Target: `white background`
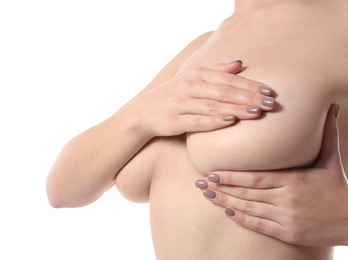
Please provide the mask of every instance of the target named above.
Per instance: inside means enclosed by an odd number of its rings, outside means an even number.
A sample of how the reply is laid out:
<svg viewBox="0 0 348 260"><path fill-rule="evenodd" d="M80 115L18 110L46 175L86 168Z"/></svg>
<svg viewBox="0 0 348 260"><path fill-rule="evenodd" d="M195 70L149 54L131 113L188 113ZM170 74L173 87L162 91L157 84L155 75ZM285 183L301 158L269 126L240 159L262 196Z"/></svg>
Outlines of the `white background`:
<svg viewBox="0 0 348 260"><path fill-rule="evenodd" d="M0 0L0 216L0 259L63 259L67 260L84 259L155 259L152 247L147 204L133 204L122 198L115 189L110 190L97 202L87 207L76 209L51 209L46 199L45 180L50 168L63 145L71 138L87 128L104 120L143 88L167 62L195 37L207 31L214 30L222 20L233 12L232 0L208 1L197 0L177 1L142 0L124 1L93 1L83 0L38 1ZM337 248L336 259L347 259L348 252L347 248Z"/></svg>

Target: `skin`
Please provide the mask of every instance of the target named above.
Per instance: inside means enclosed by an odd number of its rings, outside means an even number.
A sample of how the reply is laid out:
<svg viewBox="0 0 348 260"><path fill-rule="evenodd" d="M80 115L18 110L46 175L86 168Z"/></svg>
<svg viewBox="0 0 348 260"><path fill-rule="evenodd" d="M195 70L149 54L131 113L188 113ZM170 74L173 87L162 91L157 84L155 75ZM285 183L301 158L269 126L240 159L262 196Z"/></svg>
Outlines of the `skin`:
<svg viewBox="0 0 348 260"><path fill-rule="evenodd" d="M216 197L209 200L218 205L227 208L226 216L243 227L271 236L286 242L311 246L325 246L348 245L348 206L348 191L347 180L342 162L339 146L338 106L333 106L329 112L326 124L321 152L317 162L312 168L295 169L267 172L235 172L229 171L215 172L209 175L207 179L199 179L196 184L199 188L205 187L204 193L209 190L216 192Z"/></svg>
<svg viewBox="0 0 348 260"><path fill-rule="evenodd" d="M347 113L347 79L339 68L348 62L338 48L332 48L332 43L343 43L337 38L344 23L340 22L340 28L328 23L329 18L323 19L321 11L327 8L326 2L322 1L313 6L303 6L299 1L291 2L283 1L267 11L262 4L247 6L251 15L243 17L243 9L237 10L237 15L226 20L221 26L191 58L180 67L179 73L212 61L211 50L214 50L214 58L222 57L231 51L248 60L247 68L239 75L259 79L274 87L279 105L273 113L268 113L259 121L243 121L230 128L201 133L194 132L187 134L186 142L180 138L154 140L123 169L116 181L119 190L128 198L138 201L142 198L150 198L153 234L157 257L169 260L177 252L186 253L183 257L190 253L181 248L182 243L176 242L184 238L196 242L196 247L202 259L209 259L208 252L213 254L215 258L231 258L248 259L258 257L280 259L331 259L329 244L322 244L317 248L292 247L245 230L242 226L238 227L231 222L229 227L219 214L217 208L202 204L187 185L195 174L205 176L222 168L243 170L240 174L253 170L272 170L314 165L320 151L326 118L333 103L339 103L343 114ZM264 56L271 50L249 53L254 49L246 48L245 42L255 35L259 35L253 41L262 42L262 46L271 46L273 57ZM344 2L336 2L337 8L328 13L328 17L340 17L339 9L343 9ZM288 231L285 235L288 242L296 243L300 239ZM273 27L265 34L256 34L264 29L261 24ZM329 33L331 37L321 37L318 28ZM322 55L315 55L308 59L302 58L313 51ZM293 52L275 51L280 45ZM278 27L267 18L271 13L276 20ZM345 132L347 125L343 117L341 130ZM209 242L209 252L199 245ZM245 244L256 251L243 250ZM175 227L181 227L174 230L168 227L168 223ZM259 133L267 133L266 137L261 139ZM205 192L206 197L214 197L211 193ZM234 241L227 245L219 241ZM283 30L289 26L291 20L290 31ZM235 33L230 33L230 28L235 28ZM158 161L154 164L150 162L154 158ZM249 208L254 204L243 204ZM329 56L332 59L321 62ZM145 190L143 183L148 180ZM194 234L202 234L198 239ZM292 77L288 80L289 70ZM237 20L242 16L243 22ZM152 172L144 178L145 173ZM322 72L318 78L318 70ZM263 62L268 57L268 63ZM214 225L208 219L213 219ZM140 170L143 175L137 174ZM254 22L253 17L258 17ZM235 34L239 37L236 41ZM278 18L275 14L281 14ZM324 48L326 52L320 52ZM343 150L342 155L347 153ZM185 230L185 234L180 231Z"/></svg>
<svg viewBox="0 0 348 260"><path fill-rule="evenodd" d="M46 181L47 196L51 205L56 208L67 207L79 207L87 205L97 200L107 190L115 184L116 177L123 167L153 138L157 136L173 136L192 131L208 131L232 125L236 119L254 119L260 116L262 109L271 111L274 107L260 106L258 113L248 113L248 108L257 106L265 96L259 93L264 89L271 90L259 82L246 79L233 74L239 72L242 68L241 62L236 62L225 64L215 64L205 68L193 69L176 77L171 79L178 63L197 47L206 36L204 35L197 39L168 64L142 92L108 119L78 135L68 142L63 148L51 169ZM227 116L229 120L224 120Z"/></svg>
<svg viewBox="0 0 348 260"><path fill-rule="evenodd" d="M299 1L264 2L256 1L236 1L236 14L225 20L217 31L203 35L194 41L165 67L148 87L113 116L70 141L62 150L47 179L47 190L50 203L55 207L74 207L83 206L93 202L115 183L120 192L128 199L139 202L150 201L151 226L157 259L280 259L332 259L331 247L316 248L291 245L278 240L246 229L233 223L221 213L221 207L206 202L192 184L197 179L221 168L239 170L272 170L313 164L319 152L327 113L333 103L340 103L342 112L348 109L346 88L342 87L348 80L339 70L347 65L335 46L347 42L338 37L345 26L335 27L335 19L323 20L319 8L326 4L320 0L320 5L308 6ZM272 86L279 105L268 107L263 102L266 95L260 95L260 81ZM243 71L240 64L227 64L229 59L236 56L249 61ZM327 13L328 17L346 17L341 5ZM258 106L268 113L248 113L249 106ZM230 128L234 121L225 121L226 116L234 115L241 120ZM311 55L311 59L302 59L313 51L325 56ZM334 38L320 37L323 30L329 33ZM307 149L298 149L305 141ZM269 144L269 135L273 140L271 150ZM245 78L256 78L258 82L249 81ZM317 52L325 47L326 52ZM236 137L236 143L229 137ZM231 152L239 155L231 157ZM268 133L260 137L259 133ZM320 62L326 57L325 63ZM288 51L284 52L284 45ZM239 72L238 76L232 74Z"/></svg>

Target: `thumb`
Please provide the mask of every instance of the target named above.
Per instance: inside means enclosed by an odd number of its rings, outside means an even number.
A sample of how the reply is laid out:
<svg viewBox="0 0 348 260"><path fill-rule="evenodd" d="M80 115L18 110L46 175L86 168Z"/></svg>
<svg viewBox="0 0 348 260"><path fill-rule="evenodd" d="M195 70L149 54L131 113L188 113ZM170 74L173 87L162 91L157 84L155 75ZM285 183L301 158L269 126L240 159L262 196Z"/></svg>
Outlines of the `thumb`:
<svg viewBox="0 0 348 260"><path fill-rule="evenodd" d="M227 72L232 74L236 74L240 72L241 72L243 63L242 62L241 60L236 60L229 63L220 63L214 64L211 68L218 71Z"/></svg>
<svg viewBox="0 0 348 260"><path fill-rule="evenodd" d="M317 167L339 167L341 163L340 160L339 147L339 143L338 122L339 106L335 104L331 106L327 116L325 125L324 129L323 138L320 154L318 160L316 164Z"/></svg>

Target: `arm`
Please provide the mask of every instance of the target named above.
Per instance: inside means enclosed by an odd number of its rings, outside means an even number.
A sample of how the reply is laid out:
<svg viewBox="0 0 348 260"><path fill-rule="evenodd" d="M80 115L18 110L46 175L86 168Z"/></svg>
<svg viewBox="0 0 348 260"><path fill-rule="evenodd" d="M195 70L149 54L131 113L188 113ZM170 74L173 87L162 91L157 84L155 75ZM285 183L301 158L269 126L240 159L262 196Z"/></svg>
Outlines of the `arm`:
<svg viewBox="0 0 348 260"><path fill-rule="evenodd" d="M124 166L153 136L141 127L141 120L138 119L136 114L132 114L132 105L127 104L107 120L93 127L74 138L65 145L55 162L47 178L46 183L47 193L50 204L54 207L77 207L89 204L96 200L108 189L114 184L116 175ZM209 34L205 34L198 38L190 44L169 63L163 69L143 91L147 91L169 80L176 73L176 69L181 62L192 52L204 43L207 38L209 38Z"/></svg>
<svg viewBox="0 0 348 260"><path fill-rule="evenodd" d="M201 188L209 188L204 191L211 196L211 191L215 192L215 197L211 201L228 209L224 212L230 219L247 228L279 239L289 243L302 245L319 246L348 245L348 186L340 155L337 123L334 105L329 112L327 119L321 153L319 159L314 167L309 169L296 169L267 172L217 172L210 175L207 182L201 180L196 184Z"/></svg>
<svg viewBox="0 0 348 260"><path fill-rule="evenodd" d="M262 97L260 90L261 83L250 81L232 74L241 71L241 63L217 64L209 68L200 68L176 75L178 67L209 38L209 33L198 38L189 45L168 64L143 91L112 116L103 122L91 128L69 141L62 150L48 175L46 183L48 199L52 207L77 207L89 204L98 199L106 190L112 186L118 173L145 144L155 136L167 136L178 135L190 131L208 131L228 126L234 123L235 118L255 118L260 116L255 114L251 115L246 112L248 106L259 104ZM235 104L240 96L245 100L252 101L247 104ZM237 91L230 91L233 87ZM266 106L265 110L272 110Z"/></svg>
<svg viewBox="0 0 348 260"><path fill-rule="evenodd" d="M114 184L116 175L124 166L154 135L148 133L141 127L140 122L132 112L132 106L126 104L124 107L108 119L75 137L65 145L55 162L47 178L46 183L47 193L50 204L54 207L75 207L87 205L98 199L102 194ZM143 93L167 81L175 75L176 69L183 60L192 52L201 45L209 38L209 34L205 34L198 38L190 44L169 63L168 63L143 91Z"/></svg>

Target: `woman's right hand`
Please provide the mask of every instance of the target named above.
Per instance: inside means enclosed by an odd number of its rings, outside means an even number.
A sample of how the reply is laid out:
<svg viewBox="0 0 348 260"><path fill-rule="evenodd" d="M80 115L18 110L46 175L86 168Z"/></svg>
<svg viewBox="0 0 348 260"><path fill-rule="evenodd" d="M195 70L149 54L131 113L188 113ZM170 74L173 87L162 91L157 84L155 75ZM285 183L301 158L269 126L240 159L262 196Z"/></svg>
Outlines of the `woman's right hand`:
<svg viewBox="0 0 348 260"><path fill-rule="evenodd" d="M235 74L240 72L242 68L242 64L239 60L226 64L216 64L210 67L191 69L183 73L177 75L162 85L141 93L128 104L133 106L131 113L136 118L144 129L152 136L170 136L182 134L186 132L197 132L214 130L232 125L236 120L253 119L258 118L262 111L270 111L274 109L276 103L272 95L272 89L261 83L244 78Z"/></svg>

